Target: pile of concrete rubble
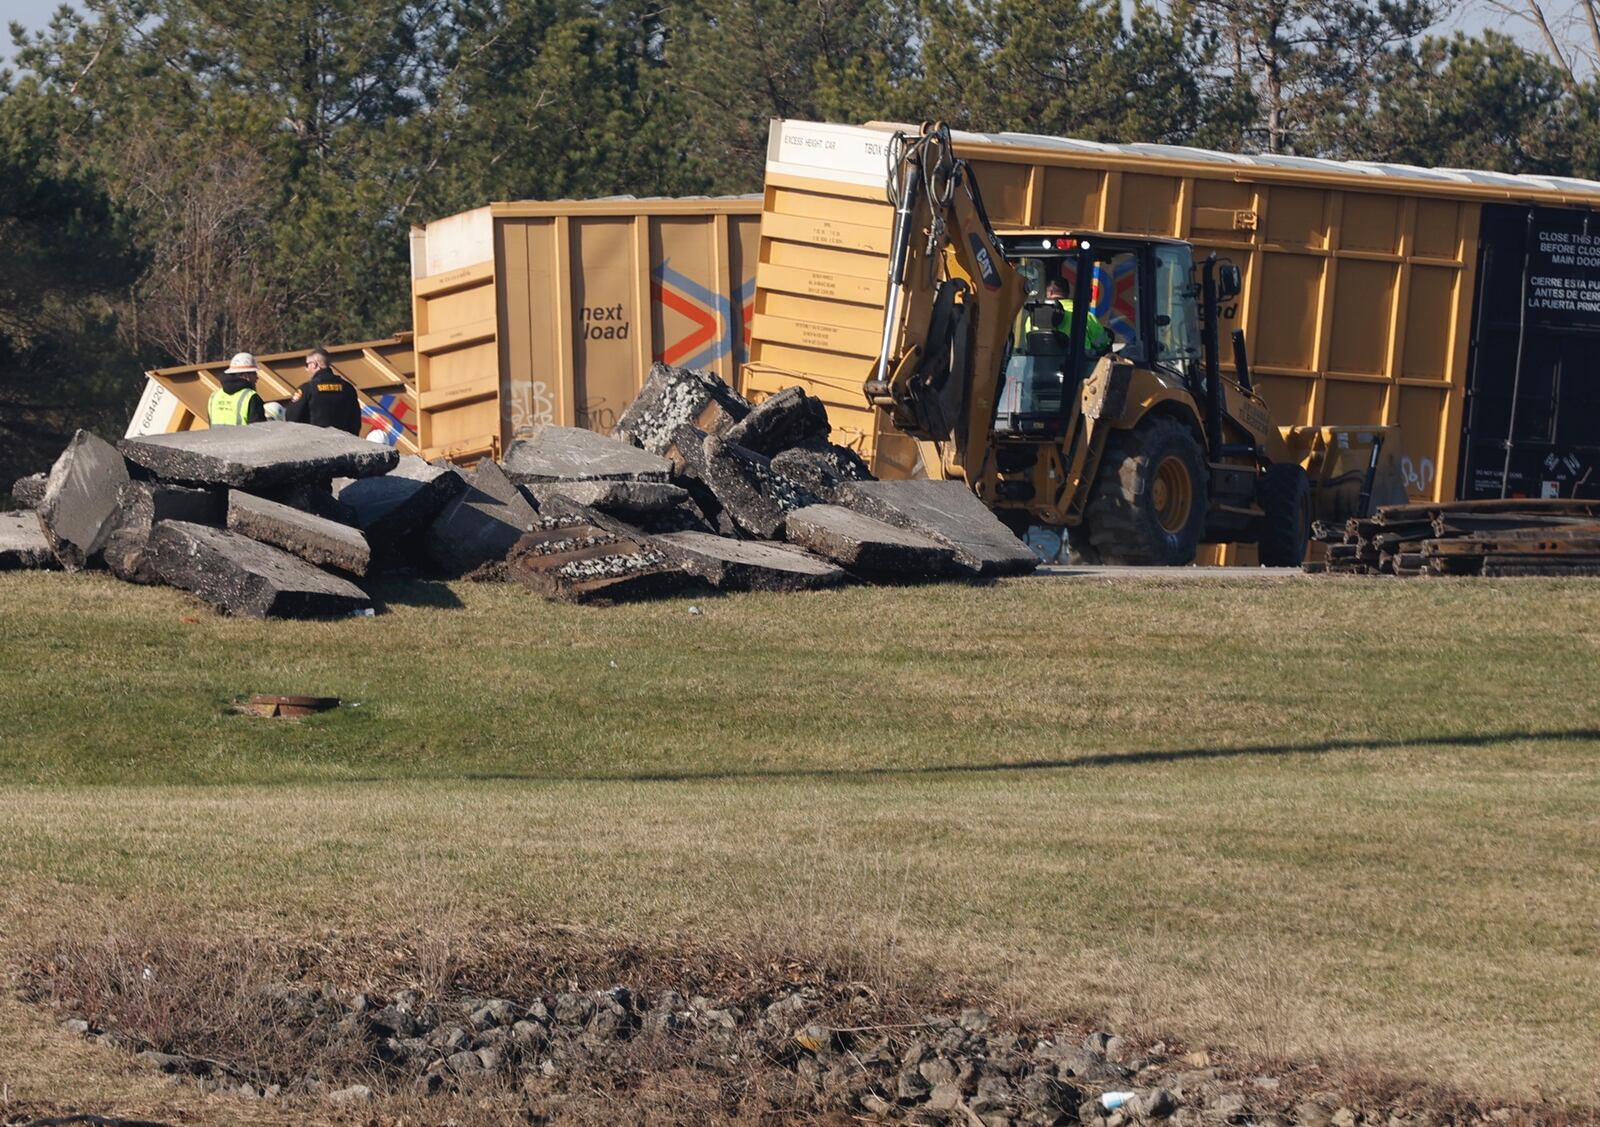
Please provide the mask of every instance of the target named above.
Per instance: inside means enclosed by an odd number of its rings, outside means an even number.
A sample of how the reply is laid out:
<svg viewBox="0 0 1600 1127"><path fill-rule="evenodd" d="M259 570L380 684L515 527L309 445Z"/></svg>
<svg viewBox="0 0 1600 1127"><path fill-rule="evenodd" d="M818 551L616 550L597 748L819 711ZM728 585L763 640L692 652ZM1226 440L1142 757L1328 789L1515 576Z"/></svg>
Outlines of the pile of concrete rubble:
<svg viewBox="0 0 1600 1127"><path fill-rule="evenodd" d="M15 483L13 494L33 511L0 515L0 567L103 568L130 582L171 584L228 613L247 616L324 617L367 612L373 603L358 581L383 572L513 580L551 599L612 602L692 590L791 590L824 588L848 582L906 582L1019 574L1032 570L1037 558L959 482L876 481L854 452L830 443L824 404L794 387L753 405L709 373L657 364L610 437L580 429L544 425L519 434L499 462L484 460L469 471L443 462L431 463L330 430L280 422L126 439L117 447L79 431L50 471Z"/></svg>

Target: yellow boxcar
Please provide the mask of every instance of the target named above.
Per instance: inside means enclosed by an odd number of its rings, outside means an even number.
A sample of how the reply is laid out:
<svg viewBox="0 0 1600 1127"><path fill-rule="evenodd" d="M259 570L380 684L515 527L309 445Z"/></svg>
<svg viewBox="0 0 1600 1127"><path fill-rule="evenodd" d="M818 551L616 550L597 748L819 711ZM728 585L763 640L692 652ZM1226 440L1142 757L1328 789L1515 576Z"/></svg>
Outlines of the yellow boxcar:
<svg viewBox="0 0 1600 1127"><path fill-rule="evenodd" d="M744 359L755 274L761 198L743 197L497 203L413 229L412 251L416 386L420 443L426 454L468 460L496 452L523 426L550 423L607 430L633 398L653 360L712 370L732 384Z"/></svg>
<svg viewBox="0 0 1600 1127"><path fill-rule="evenodd" d="M1081 229L1183 238L1240 266L1245 288L1223 326L1246 330L1253 375L1280 426L1385 425L1401 428L1401 472L1412 497L1431 499L1484 495L1574 495L1600 486L1600 373L1593 358L1600 350L1600 182L1274 156L1241 156L1173 146L1105 144L1037 136L956 132L955 153L971 162L996 229ZM755 312L743 390L757 396L797 382L827 401L837 438L867 456L885 477L916 472L917 449L867 407L861 388L879 348L891 221L885 190L885 143L897 126L880 123L860 127L775 120L769 138ZM1114 323L1122 295L1114 278L1095 312Z"/></svg>

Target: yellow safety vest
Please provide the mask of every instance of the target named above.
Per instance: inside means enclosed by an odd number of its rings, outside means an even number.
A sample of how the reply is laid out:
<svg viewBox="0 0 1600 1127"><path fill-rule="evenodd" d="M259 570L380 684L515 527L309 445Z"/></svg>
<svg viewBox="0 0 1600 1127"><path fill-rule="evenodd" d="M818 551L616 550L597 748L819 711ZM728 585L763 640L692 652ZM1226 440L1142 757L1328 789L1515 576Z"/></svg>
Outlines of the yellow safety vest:
<svg viewBox="0 0 1600 1127"><path fill-rule="evenodd" d="M1099 319L1093 312L1088 312L1086 322L1085 347L1090 356L1101 355L1110 350L1111 342L1108 333ZM1062 308L1063 316L1056 330L1064 337L1069 337L1074 313L1074 302L1070 299L1047 299ZM1030 314L1025 320L1024 332L1032 332L1035 328Z"/></svg>
<svg viewBox="0 0 1600 1127"><path fill-rule="evenodd" d="M250 398L258 395L253 389L246 388L234 393L228 393L219 388L211 394L208 403L208 425L215 426L246 425Z"/></svg>

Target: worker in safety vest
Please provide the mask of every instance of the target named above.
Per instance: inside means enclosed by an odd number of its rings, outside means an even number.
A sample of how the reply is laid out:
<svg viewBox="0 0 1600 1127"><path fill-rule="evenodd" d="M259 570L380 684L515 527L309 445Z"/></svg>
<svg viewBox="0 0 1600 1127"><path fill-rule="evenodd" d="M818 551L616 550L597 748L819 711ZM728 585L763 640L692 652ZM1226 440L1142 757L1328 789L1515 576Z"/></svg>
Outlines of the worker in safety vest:
<svg viewBox="0 0 1600 1127"><path fill-rule="evenodd" d="M1090 358L1097 358L1109 352L1113 344L1113 335L1091 311L1086 312L1085 339L1085 351ZM1046 287L1046 300L1059 306L1063 314L1056 328L1063 337L1070 338L1074 313L1074 304L1063 281L1051 278ZM1033 331L1031 314L1025 326L1025 332ZM1094 293L1098 294L1099 281L1094 279Z"/></svg>
<svg viewBox="0 0 1600 1127"><path fill-rule="evenodd" d="M296 392L286 411L287 421L340 429L354 435L360 433L360 407L356 388L330 368L330 355L320 347L309 353L305 361L309 378Z"/></svg>
<svg viewBox="0 0 1600 1127"><path fill-rule="evenodd" d="M213 392L207 401L208 426L244 425L266 421L263 402L256 390L257 367L252 354L241 352L234 355L229 365L224 371L221 387Z"/></svg>

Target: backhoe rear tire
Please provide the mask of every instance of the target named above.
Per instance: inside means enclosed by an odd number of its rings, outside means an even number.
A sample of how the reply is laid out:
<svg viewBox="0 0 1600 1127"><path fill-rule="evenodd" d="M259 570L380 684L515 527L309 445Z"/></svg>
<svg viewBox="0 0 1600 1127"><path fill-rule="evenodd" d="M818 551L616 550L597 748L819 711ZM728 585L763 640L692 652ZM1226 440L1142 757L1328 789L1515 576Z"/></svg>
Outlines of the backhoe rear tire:
<svg viewBox="0 0 1600 1127"><path fill-rule="evenodd" d="M1301 466L1291 463L1276 463L1267 467L1258 486L1258 500L1264 514L1258 548L1260 563L1268 567L1298 567L1304 562L1310 537L1311 515L1310 483L1306 472Z"/></svg>
<svg viewBox="0 0 1600 1127"><path fill-rule="evenodd" d="M1204 531L1207 514L1207 473L1202 447L1192 432L1175 417L1156 415L1145 418L1132 430L1115 432L1108 440L1095 483L1088 513L1092 547L1107 564L1173 566L1191 564Z"/></svg>

